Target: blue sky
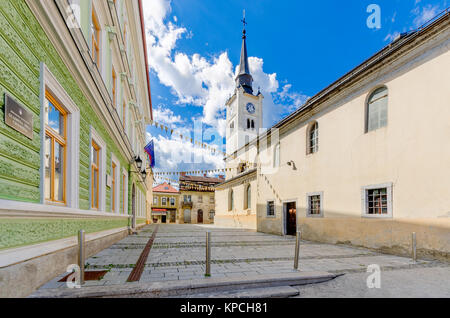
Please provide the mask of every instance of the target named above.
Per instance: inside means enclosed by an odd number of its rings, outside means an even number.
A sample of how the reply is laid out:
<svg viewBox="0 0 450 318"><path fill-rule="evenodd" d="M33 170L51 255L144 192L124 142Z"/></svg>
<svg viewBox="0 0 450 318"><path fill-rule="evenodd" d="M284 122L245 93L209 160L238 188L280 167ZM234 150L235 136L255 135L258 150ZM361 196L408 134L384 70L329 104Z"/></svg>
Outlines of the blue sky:
<svg viewBox="0 0 450 318"><path fill-rule="evenodd" d="M213 127L217 131L215 139L219 144L223 141L225 100L233 93L235 69L239 61L242 29L242 10L246 9L247 29L247 42L251 71L255 81L254 88L260 87L265 98L264 107L264 125L269 127L299 107L306 100L391 42L397 34L415 29L448 6L448 0L350 0L346 1L236 0L217 1L203 0L144 0L144 11L146 23L152 95L155 120L175 129L194 130L194 122L205 128ZM156 166L155 171L178 171L223 168L223 158L174 138L154 127L148 126L148 137L155 140ZM377 4L381 11L381 27L369 29L367 19L374 12L366 12L369 4ZM196 160L188 160L189 151L196 155Z"/></svg>

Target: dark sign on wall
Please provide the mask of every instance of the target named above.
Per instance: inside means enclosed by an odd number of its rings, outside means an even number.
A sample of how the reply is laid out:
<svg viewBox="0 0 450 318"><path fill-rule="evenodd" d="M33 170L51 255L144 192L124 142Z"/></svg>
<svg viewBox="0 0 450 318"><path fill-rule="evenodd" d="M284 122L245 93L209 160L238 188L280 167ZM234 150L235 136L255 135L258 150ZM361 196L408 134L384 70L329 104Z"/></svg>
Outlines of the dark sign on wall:
<svg viewBox="0 0 450 318"><path fill-rule="evenodd" d="M26 109L18 103L9 95L5 94L5 123L12 128L26 136L31 139L33 139L33 117L31 112Z"/></svg>

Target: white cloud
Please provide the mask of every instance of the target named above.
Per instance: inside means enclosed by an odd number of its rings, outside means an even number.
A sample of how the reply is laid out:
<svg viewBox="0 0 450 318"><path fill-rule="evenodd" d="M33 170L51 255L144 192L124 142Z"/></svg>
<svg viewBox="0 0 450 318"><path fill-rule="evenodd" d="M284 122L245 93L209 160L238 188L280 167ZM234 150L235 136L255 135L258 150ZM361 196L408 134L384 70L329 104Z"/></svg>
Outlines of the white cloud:
<svg viewBox="0 0 450 318"><path fill-rule="evenodd" d="M423 7L422 8L418 6L413 9L412 13L416 16L413 22L416 28L422 25L430 20L436 16L442 10L439 5L431 6L433 5L427 5Z"/></svg>
<svg viewBox="0 0 450 318"><path fill-rule="evenodd" d="M396 37L400 35L401 34L397 31L395 31L395 32L387 34L387 35L384 39L384 41L389 41L389 42L393 41Z"/></svg>
<svg viewBox="0 0 450 318"><path fill-rule="evenodd" d="M183 166L192 166L195 164L202 164L202 167L207 166L211 168L205 168L211 170L224 168L223 156L206 149L202 148L184 140L180 140L179 138L170 138L160 135L154 138L148 131L146 135L148 142L153 138L155 146L156 166L164 166L164 171L178 171Z"/></svg>
<svg viewBox="0 0 450 318"><path fill-rule="evenodd" d="M171 127L175 126L174 125L183 123L183 121L180 115L175 115L171 109L167 108L162 104L161 103L158 107L153 110L154 118L156 122L165 124Z"/></svg>
<svg viewBox="0 0 450 318"><path fill-rule="evenodd" d="M186 39L193 37L192 32L169 21L165 22L171 11L171 0L166 0L143 1L146 28L150 67L156 74L161 83L171 89L172 94L176 96L178 104L191 104L196 106L203 107L203 122L216 128L222 137L225 133L225 122L224 118L225 102L233 92L235 85L235 72L233 72L233 66L226 51L207 59L199 54L188 55L182 52L175 51L177 41L184 35ZM279 86L276 73L268 74L263 70L263 59L255 57L249 58L250 70L255 80L254 87L260 86L264 97L264 125L271 125L275 121L279 120L281 115L292 109L292 105L286 106L276 104ZM283 102L291 102L296 106L300 99L293 94ZM172 19L176 24L178 19Z"/></svg>

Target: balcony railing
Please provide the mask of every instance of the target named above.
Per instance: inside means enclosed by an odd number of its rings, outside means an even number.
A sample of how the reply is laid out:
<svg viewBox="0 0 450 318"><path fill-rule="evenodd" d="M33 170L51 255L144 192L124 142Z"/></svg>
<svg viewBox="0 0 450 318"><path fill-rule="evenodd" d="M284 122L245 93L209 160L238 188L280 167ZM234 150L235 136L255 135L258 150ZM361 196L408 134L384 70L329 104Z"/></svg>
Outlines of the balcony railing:
<svg viewBox="0 0 450 318"><path fill-rule="evenodd" d="M187 207L191 208L193 207L193 203L190 201L182 201L182 206L183 208Z"/></svg>

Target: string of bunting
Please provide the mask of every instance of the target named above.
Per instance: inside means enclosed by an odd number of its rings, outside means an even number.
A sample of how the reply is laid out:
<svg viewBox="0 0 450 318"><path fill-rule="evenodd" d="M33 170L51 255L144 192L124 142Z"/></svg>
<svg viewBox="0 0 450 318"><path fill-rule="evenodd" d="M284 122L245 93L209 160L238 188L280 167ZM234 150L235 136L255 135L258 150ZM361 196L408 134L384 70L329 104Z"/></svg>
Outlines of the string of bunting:
<svg viewBox="0 0 450 318"><path fill-rule="evenodd" d="M176 171L160 172L156 172L152 173L156 176L165 175L178 175L187 174L185 175L194 174L198 174L211 173L216 174L214 173L228 172L232 171L237 168L241 167L242 163L243 164L250 166L254 166L254 163L253 163L246 161L242 161L240 165L236 167L219 169L205 170L182 171Z"/></svg>
<svg viewBox="0 0 450 318"><path fill-rule="evenodd" d="M208 145L208 144L198 141L195 140L189 136L186 136L175 130L169 127L155 121L150 121L150 124L155 127L161 129L161 131L168 133L171 135L177 134L182 140L189 141L195 146L199 146L203 149L207 149L213 153L217 153L221 155L226 156L226 153L223 152L219 150L214 147Z"/></svg>
<svg viewBox="0 0 450 318"><path fill-rule="evenodd" d="M186 185L191 189L197 190L202 191L200 190L211 191L215 191L215 188L213 187L209 187L196 184L188 182L182 181L180 183L180 181L164 177L158 176L156 177L158 178L171 183L181 184ZM157 182L155 182L153 183L157 185Z"/></svg>

